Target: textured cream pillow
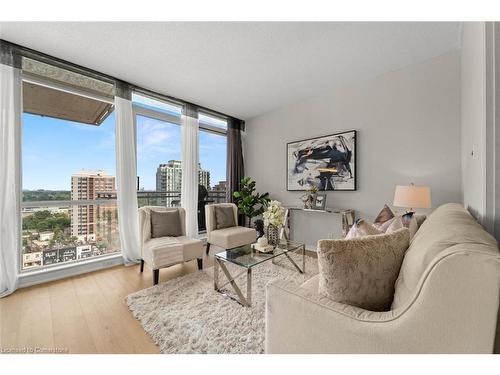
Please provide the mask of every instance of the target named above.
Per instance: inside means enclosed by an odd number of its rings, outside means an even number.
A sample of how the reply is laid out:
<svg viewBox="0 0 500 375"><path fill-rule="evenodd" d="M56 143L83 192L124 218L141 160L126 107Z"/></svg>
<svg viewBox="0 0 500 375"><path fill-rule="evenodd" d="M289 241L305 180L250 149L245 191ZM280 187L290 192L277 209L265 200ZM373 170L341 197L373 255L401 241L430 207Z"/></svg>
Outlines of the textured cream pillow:
<svg viewBox="0 0 500 375"><path fill-rule="evenodd" d="M402 228L390 234L372 235L354 239L322 240L318 241L319 283L319 293L335 301L373 311L386 311L390 309L394 294L394 286L406 251L409 245L410 234L408 228Z"/></svg>

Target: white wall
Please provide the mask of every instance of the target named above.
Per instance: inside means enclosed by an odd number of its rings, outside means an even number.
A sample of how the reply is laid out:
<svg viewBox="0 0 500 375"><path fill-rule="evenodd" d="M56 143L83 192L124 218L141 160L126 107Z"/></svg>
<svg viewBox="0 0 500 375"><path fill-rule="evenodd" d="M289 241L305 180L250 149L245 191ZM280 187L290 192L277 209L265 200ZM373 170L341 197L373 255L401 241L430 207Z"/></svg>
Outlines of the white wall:
<svg viewBox="0 0 500 375"><path fill-rule="evenodd" d="M247 121L244 149L245 157L245 174L255 179L259 192L269 191L272 197L290 205L299 205L300 192L286 192L286 143L292 141L354 129L358 130L357 168L358 190L354 192L329 192L327 205L331 207L354 208L359 216L373 219L385 203L392 203L395 185L411 183L431 186L433 207L446 202L461 202L460 135L460 59L458 50L415 65L311 99L283 108ZM324 223L324 236L332 232L330 223ZM298 232L296 239L302 237Z"/></svg>
<svg viewBox="0 0 500 375"><path fill-rule="evenodd" d="M485 57L485 22L466 22L463 26L461 60L461 121L462 175L463 205L482 223L486 213L486 160L485 156L486 150L486 114Z"/></svg>

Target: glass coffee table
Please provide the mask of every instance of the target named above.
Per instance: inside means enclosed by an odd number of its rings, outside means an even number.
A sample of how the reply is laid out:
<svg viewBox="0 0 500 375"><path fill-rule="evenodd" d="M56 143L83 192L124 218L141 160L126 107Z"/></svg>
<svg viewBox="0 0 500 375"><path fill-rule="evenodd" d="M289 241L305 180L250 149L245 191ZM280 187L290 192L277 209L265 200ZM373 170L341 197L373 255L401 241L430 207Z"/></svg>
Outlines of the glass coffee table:
<svg viewBox="0 0 500 375"><path fill-rule="evenodd" d="M215 254L214 269L214 289L244 306L250 307L252 295L252 269L260 264L269 261L275 262L276 258L283 256L287 258L297 270L300 274L305 272L305 244L289 241L282 241L276 246L272 252L266 253L262 253L252 248L250 244L227 250ZM235 281L239 277L246 274L246 297L242 292ZM244 269L243 271L234 276L228 270L225 263L230 263ZM302 258L302 268L288 254L292 252L301 252ZM229 284L232 286L238 298L236 298L224 292L222 288ZM223 284L219 284L219 267L228 281Z"/></svg>

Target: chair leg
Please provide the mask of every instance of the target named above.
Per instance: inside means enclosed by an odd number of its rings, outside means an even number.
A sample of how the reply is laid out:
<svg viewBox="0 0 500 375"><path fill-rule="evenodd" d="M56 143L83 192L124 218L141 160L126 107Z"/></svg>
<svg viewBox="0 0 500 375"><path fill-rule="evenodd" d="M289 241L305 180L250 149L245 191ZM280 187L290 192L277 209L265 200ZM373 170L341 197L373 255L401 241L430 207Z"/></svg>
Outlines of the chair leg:
<svg viewBox="0 0 500 375"><path fill-rule="evenodd" d="M209 255L210 245L209 241L208 243L207 241L206 250L206 255Z"/></svg>
<svg viewBox="0 0 500 375"><path fill-rule="evenodd" d="M155 269L157 270L153 270L153 285L157 285L159 281L159 269Z"/></svg>
<svg viewBox="0 0 500 375"><path fill-rule="evenodd" d="M140 272L142 273L144 270L144 261L145 260L141 259L140 266Z"/></svg>
<svg viewBox="0 0 500 375"><path fill-rule="evenodd" d="M197 259L198 269L198 270L202 270L203 268L203 259L199 258Z"/></svg>

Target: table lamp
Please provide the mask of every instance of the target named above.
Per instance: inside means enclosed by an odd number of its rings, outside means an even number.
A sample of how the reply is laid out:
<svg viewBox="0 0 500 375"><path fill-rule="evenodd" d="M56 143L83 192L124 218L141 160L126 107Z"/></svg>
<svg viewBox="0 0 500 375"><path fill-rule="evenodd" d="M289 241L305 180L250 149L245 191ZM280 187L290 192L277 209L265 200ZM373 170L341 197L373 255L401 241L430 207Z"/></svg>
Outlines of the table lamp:
<svg viewBox="0 0 500 375"><path fill-rule="evenodd" d="M427 186L416 186L412 183L409 185L397 185L395 190L394 199L393 205L397 207L402 207L407 209L407 212L413 212L413 209L418 208L431 208L431 197L430 188Z"/></svg>

